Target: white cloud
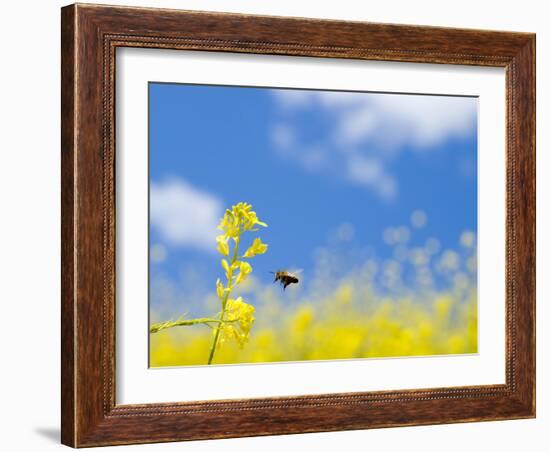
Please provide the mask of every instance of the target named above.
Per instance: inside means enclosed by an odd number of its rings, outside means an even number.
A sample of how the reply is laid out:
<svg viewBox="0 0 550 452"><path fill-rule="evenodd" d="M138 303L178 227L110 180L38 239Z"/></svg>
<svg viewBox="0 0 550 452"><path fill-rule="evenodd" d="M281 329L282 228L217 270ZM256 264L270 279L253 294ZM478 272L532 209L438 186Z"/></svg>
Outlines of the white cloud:
<svg viewBox="0 0 550 452"><path fill-rule="evenodd" d="M348 170L347 174L350 180L356 183L367 186L385 200L393 200L397 195L397 183L393 177L386 173L383 163L380 159L370 157L354 156L348 159Z"/></svg>
<svg viewBox="0 0 550 452"><path fill-rule="evenodd" d="M312 98L313 91L302 90L282 89L278 89L272 91L272 92L280 106L287 108L294 108L309 104Z"/></svg>
<svg viewBox="0 0 550 452"><path fill-rule="evenodd" d="M281 90L272 90L276 101L282 107L293 110L311 108L319 110L334 116L335 121L331 131L334 138L342 144L355 144L372 141L380 145L398 146L411 145L421 149L433 147L452 137L466 136L471 133L475 124L477 108L477 99L468 97L374 93Z"/></svg>
<svg viewBox="0 0 550 452"><path fill-rule="evenodd" d="M336 139L343 144L352 144L357 143L375 133L377 128L380 127L380 118L370 109L367 108L343 114L337 127L336 134Z"/></svg>
<svg viewBox="0 0 550 452"><path fill-rule="evenodd" d="M302 164L305 168L311 171L316 171L321 170L326 168L327 160L326 151L322 146L313 146L309 147L305 147L301 149L301 155L300 155Z"/></svg>
<svg viewBox="0 0 550 452"><path fill-rule="evenodd" d="M286 150L293 146L295 142L295 134L293 128L286 124L277 124L271 128L271 139L278 149L282 150Z"/></svg>
<svg viewBox="0 0 550 452"><path fill-rule="evenodd" d="M424 151L436 149L450 139L470 136L474 132L477 113L477 100L473 98L444 96L416 95L287 90L272 90L273 96L282 119L272 135L274 147L284 150L284 154L298 161L308 170L317 171L329 169L333 171L340 169L350 182L366 186L386 200L394 199L398 190L397 182L391 173L392 162L397 154L406 148ZM295 115L311 111L325 115L328 126L319 133L315 139L299 137L295 128L287 125L301 119ZM308 152L315 148L315 165L308 164Z"/></svg>
<svg viewBox="0 0 550 452"><path fill-rule="evenodd" d="M223 212L222 202L215 196L199 189L180 179L173 178L161 183L152 182L150 189L150 219L151 227L157 230L165 242L178 246L195 248L210 251L215 251L215 240L218 222Z"/></svg>
<svg viewBox="0 0 550 452"><path fill-rule="evenodd" d="M468 136L472 132L476 119L477 103L475 99L463 97L404 95L371 94L362 99L357 95L357 103L350 108L342 109L337 128L343 144L357 144L363 142L373 142L382 147L393 148L410 145L420 150L425 150L433 148L451 138Z"/></svg>

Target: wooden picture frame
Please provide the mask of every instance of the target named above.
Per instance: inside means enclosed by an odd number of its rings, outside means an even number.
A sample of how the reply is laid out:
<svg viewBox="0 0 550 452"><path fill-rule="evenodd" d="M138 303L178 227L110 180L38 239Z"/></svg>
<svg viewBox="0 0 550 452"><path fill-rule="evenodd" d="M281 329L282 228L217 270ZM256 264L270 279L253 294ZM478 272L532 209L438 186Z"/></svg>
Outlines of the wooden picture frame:
<svg viewBox="0 0 550 452"><path fill-rule="evenodd" d="M382 427L525 418L535 417L535 34L227 14L75 4L62 8L62 361L62 443L77 447L360 429ZM307 396L118 406L115 402L115 122L115 51L119 46L337 58L504 67L506 74L506 384L498 385L334 394Z"/></svg>

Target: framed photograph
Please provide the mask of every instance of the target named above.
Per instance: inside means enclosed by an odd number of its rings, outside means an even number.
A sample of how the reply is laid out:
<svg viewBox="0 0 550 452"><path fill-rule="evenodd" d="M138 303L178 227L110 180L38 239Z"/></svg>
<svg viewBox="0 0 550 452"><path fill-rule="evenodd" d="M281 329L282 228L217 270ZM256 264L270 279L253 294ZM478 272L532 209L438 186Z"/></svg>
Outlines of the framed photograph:
<svg viewBox="0 0 550 452"><path fill-rule="evenodd" d="M62 443L78 447L523 418L535 417L535 38L534 34L75 4L62 8Z"/></svg>

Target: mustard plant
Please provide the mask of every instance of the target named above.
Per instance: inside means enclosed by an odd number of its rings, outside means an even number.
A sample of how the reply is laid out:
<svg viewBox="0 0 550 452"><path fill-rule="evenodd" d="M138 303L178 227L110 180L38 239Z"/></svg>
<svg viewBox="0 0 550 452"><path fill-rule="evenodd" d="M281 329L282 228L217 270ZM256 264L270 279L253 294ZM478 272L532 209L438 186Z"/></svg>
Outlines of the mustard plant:
<svg viewBox="0 0 550 452"><path fill-rule="evenodd" d="M217 250L222 256L221 265L225 273L225 283L218 278L216 282L216 291L221 307L217 317L208 317L192 319L181 318L177 320L157 323L150 326L150 333L156 333L162 330L178 326L190 326L202 324L213 328L213 340L210 349L207 363L211 365L216 351L226 340L235 340L241 348L247 343L254 320L255 309L252 305L245 302L241 296L236 298L232 297L233 290L240 284L245 281L252 271L252 267L248 261L256 256L263 254L267 251L268 245L262 242L257 236L243 254L239 254L242 237L246 232L255 232L259 230L258 226L267 227L266 223L260 221L250 204L240 202L225 211L218 227L224 233L216 237Z"/></svg>

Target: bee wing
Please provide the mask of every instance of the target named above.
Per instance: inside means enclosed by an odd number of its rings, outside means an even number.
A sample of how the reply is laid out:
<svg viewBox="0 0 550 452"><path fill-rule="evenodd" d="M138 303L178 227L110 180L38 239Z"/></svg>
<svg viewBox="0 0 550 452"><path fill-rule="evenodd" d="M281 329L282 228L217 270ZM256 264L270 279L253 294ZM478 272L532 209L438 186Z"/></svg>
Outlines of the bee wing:
<svg viewBox="0 0 550 452"><path fill-rule="evenodd" d="M288 270L288 275L293 277L300 281L303 280L303 274L302 276L303 269L293 269L289 271Z"/></svg>

